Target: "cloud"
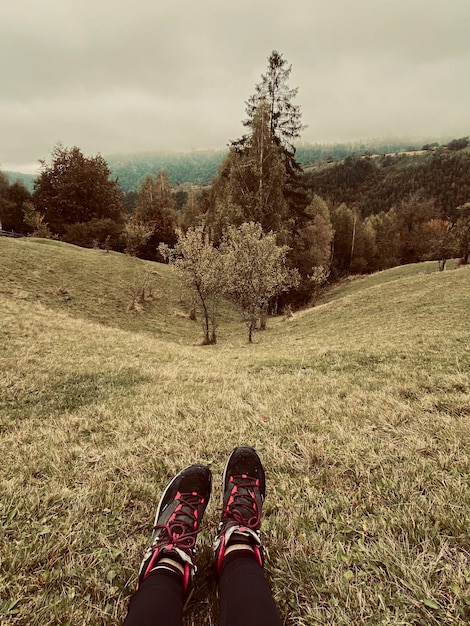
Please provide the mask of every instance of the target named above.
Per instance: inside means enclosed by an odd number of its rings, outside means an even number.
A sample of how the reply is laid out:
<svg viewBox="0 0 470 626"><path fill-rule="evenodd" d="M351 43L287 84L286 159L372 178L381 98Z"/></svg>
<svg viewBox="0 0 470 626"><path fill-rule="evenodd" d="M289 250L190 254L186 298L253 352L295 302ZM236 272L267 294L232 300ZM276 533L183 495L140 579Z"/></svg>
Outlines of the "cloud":
<svg viewBox="0 0 470 626"><path fill-rule="evenodd" d="M303 134L304 141L334 141L389 135L435 136L468 134L470 47L467 31L470 20L469 0L409 0L400 3L393 0L293 0L287 5L279 0L269 2L241 0L235 3L206 0L195 3L184 0L166 4L141 0L131 4L116 0L44 0L39 4L32 0L18 0L2 8L0 52L5 59L0 100L0 163L27 163L47 155L58 138L66 145L79 145L86 153L161 149L220 148L243 132L244 104L266 67L268 54L278 48L292 65L291 85L300 87L298 97L308 129Z"/></svg>

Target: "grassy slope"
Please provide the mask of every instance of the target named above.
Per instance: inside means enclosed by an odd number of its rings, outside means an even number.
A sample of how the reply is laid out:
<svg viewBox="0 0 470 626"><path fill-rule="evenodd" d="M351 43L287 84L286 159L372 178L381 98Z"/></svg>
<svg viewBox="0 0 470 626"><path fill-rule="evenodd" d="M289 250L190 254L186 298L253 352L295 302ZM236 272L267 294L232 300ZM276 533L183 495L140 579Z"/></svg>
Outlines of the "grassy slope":
<svg viewBox="0 0 470 626"><path fill-rule="evenodd" d="M217 347L199 347L199 327L173 314L180 307L178 288L169 268L53 242L0 240L0 260L4 278L0 286L1 372L0 380L1 486L0 522L2 565L0 584L0 624L117 624L122 621L160 492L173 473L190 462L205 462L214 472L214 492L200 540L198 584L185 623L198 625L216 622L210 545L218 522L220 495L219 479L227 455L237 443L249 442L260 450L267 469L268 494L262 531L267 550L267 571L285 624L465 624L470 617L470 498L468 486L470 476L469 269L423 274L420 267L390 270L347 286L326 303L296 315L292 322L277 320L249 346L244 331L227 312ZM129 282L150 266L156 295L139 314L127 313Z"/></svg>

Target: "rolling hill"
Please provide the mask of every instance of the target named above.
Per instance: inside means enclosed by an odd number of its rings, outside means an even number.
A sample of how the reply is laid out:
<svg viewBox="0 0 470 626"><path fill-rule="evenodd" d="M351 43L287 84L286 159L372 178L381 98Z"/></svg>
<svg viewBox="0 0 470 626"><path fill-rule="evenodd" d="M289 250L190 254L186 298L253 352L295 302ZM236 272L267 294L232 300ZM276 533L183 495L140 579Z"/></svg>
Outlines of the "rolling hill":
<svg viewBox="0 0 470 626"><path fill-rule="evenodd" d="M0 239L0 325L2 332L0 391L1 492L0 513L0 622L11 625L121 624L152 525L154 508L169 477L192 461L206 463L214 474L214 490L198 543L198 576L184 624L200 626L217 620L211 544L220 516L220 477L228 453L236 444L249 443L258 449L266 466L268 488L262 529L267 574L285 625L344 624L467 624L470 618L469 572L470 460L469 268L436 272L436 264L420 264L389 270L345 284L314 308L297 313L292 321L271 320L267 331L257 334L253 345L246 344L246 332L229 306L224 311L217 346L200 347L200 327L182 316L181 291L171 268L102 251L81 249L60 242ZM145 275L153 284L153 296L135 312L129 312L130 288Z"/></svg>

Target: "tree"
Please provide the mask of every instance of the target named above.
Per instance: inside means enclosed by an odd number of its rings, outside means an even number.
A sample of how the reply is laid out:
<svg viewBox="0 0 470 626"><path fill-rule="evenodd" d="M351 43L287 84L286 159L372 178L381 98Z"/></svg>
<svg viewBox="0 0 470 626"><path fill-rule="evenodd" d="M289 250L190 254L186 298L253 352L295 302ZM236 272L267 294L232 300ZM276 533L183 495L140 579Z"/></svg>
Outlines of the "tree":
<svg viewBox="0 0 470 626"><path fill-rule="evenodd" d="M321 283L321 279L328 277L331 258L333 236L334 234L329 211L327 205L321 197L315 194L305 212L308 217L303 226L297 229L296 236L296 245L291 254L290 261L300 272L301 280L299 289L305 292L305 298L310 297L313 285L315 293Z"/></svg>
<svg viewBox="0 0 470 626"><path fill-rule="evenodd" d="M428 258L431 260L438 260L439 264L439 270L444 271L447 260L453 256L456 247L452 235L452 223L447 220L434 218L430 220L425 224L426 236L428 247Z"/></svg>
<svg viewBox="0 0 470 626"><path fill-rule="evenodd" d="M456 212L457 216L455 223L452 227L452 234L459 254L461 258L461 265L467 265L470 253L470 202L469 202L457 208Z"/></svg>
<svg viewBox="0 0 470 626"><path fill-rule="evenodd" d="M11 221L10 216L13 210L13 204L9 197L9 182L7 176L2 172L0 172L0 218L1 228L5 230L11 230Z"/></svg>
<svg viewBox="0 0 470 626"><path fill-rule="evenodd" d="M273 51L268 59L268 71L262 75L262 81L255 86L255 94L249 97L246 110L248 117L244 122L245 127L253 128L257 112L261 103L265 103L268 111L270 132L280 145L289 153L293 155L295 151L293 143L300 136L300 132L304 127L301 122L301 112L300 107L292 102L298 93L298 88L290 88L288 84L292 68L278 51ZM240 141L235 143L244 145L248 139L245 135Z"/></svg>
<svg viewBox="0 0 470 626"><path fill-rule="evenodd" d="M353 211L344 203L333 210L331 217L334 233L333 256L332 262L336 272L340 274L348 273L350 269L354 244L354 221L355 219Z"/></svg>
<svg viewBox="0 0 470 626"><path fill-rule="evenodd" d="M284 227L286 219L286 205L283 193L286 176L285 168L281 156L281 150L276 142L269 125L269 111L266 103L263 99L256 110L251 131L243 150L231 150L225 162L226 169L222 171L222 179L218 189L217 200L222 200L225 207L225 218L230 215L230 223L237 226L244 222L254 221L261 224L264 232L275 231L279 233Z"/></svg>
<svg viewBox="0 0 470 626"><path fill-rule="evenodd" d="M0 171L0 222L4 230L9 230L25 234L31 231L24 219L24 212L25 204L31 201L31 195L22 182L16 180L13 184L9 184L8 178Z"/></svg>
<svg viewBox="0 0 470 626"><path fill-rule="evenodd" d="M270 133L275 143L280 149L279 154L284 164L285 170L285 177L283 185L283 193L287 208L287 213L290 224L295 229L302 226L302 222L305 218L304 211L309 202L309 195L305 185L300 177L302 169L295 159L295 140L299 138L301 130L306 127L302 124L300 106L293 103L299 88L290 88L288 83L292 68L278 51L273 51L268 59L268 68L266 74L262 74L261 81L255 87L255 92L248 100L246 104L247 119L242 123L252 131L241 138L231 143L232 150L244 152L249 144L254 131L261 106L266 107ZM289 243L295 248L295 241L292 237Z"/></svg>
<svg viewBox="0 0 470 626"><path fill-rule="evenodd" d="M464 137L463 137L456 139L454 139L447 144L447 149L453 151L458 151L464 149L469 145L470 141L468 136Z"/></svg>
<svg viewBox="0 0 470 626"><path fill-rule="evenodd" d="M369 270L374 271L386 269L400 264L400 239L395 210L392 209L387 212L371 215L365 220L365 226L373 231L373 248L369 256Z"/></svg>
<svg viewBox="0 0 470 626"><path fill-rule="evenodd" d="M434 204L432 200L425 198L420 192L416 192L409 195L394 207L395 211L398 229L400 234L401 252L400 262L404 264L422 261L426 257L428 250L428 239L426 236L426 223L434 217Z"/></svg>
<svg viewBox="0 0 470 626"><path fill-rule="evenodd" d="M172 249L166 244L161 244L159 248L160 252L179 273L193 297L196 306L201 307L204 332L203 345L215 344L217 340L216 332L218 317L218 308L222 287L222 267L220 261L220 253L212 244L207 233L202 226L189 228L185 235L179 228L177 232L177 242Z"/></svg>
<svg viewBox="0 0 470 626"><path fill-rule="evenodd" d="M137 257L145 246L153 233L153 228L146 224L138 221L134 218L132 218L127 221L123 231L123 237L125 245L125 253L131 256Z"/></svg>
<svg viewBox="0 0 470 626"><path fill-rule="evenodd" d="M134 219L138 222L152 228L152 233L147 242L141 249L141 257L152 260L158 260L158 247L161 242L170 245L176 244L177 238L175 232L178 225L178 220L167 174L164 170L160 170L156 175L147 175L140 187L134 213Z"/></svg>
<svg viewBox="0 0 470 626"><path fill-rule="evenodd" d="M109 180L110 171L105 160L100 155L86 158L78 147L66 148L59 144L53 148L51 163L41 160L42 170L35 182L33 200L37 210L43 215L52 232L63 235L68 225L94 220L109 219L119 223L123 223L122 194L117 182Z"/></svg>
<svg viewBox="0 0 470 626"><path fill-rule="evenodd" d="M258 320L267 308L270 299L298 283L299 277L297 270L290 270L286 263L286 257L289 250L288 246L280 246L276 244L276 237L274 233L263 234L262 224L252 222L243 224L239 227L230 226L226 229L220 248L222 255L224 283L224 294L241 309L242 317L248 329L248 341L252 343L252 336Z"/></svg>
<svg viewBox="0 0 470 626"><path fill-rule="evenodd" d="M52 235L47 223L44 222L44 215L37 211L33 203L31 202L26 202L24 206L24 222L31 230L30 236L40 238L51 239Z"/></svg>
<svg viewBox="0 0 470 626"><path fill-rule="evenodd" d="M201 225L203 221L203 216L199 200L194 189L190 188L186 195L186 200L181 218L181 223L184 231L191 227Z"/></svg>
<svg viewBox="0 0 470 626"><path fill-rule="evenodd" d="M86 222L79 222L67 225L64 233L62 237L63 241L87 248L97 248L120 251L122 250L122 240L123 226L121 222L117 222L109 218L93 219Z"/></svg>

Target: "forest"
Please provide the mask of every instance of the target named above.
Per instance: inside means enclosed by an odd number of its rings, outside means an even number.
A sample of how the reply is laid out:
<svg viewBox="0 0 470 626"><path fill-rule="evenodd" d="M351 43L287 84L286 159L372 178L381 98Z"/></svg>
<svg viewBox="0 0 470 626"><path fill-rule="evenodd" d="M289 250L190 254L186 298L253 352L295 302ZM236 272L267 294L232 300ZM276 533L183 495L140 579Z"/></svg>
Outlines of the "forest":
<svg viewBox="0 0 470 626"><path fill-rule="evenodd" d="M279 245L289 250L288 264L300 277L295 286L282 296L282 305L302 306L313 302L322 285L352 274L372 272L407 263L436 259L443 270L447 259L460 256L462 264L468 262L470 233L470 152L468 136L414 147L404 142L349 143L332 145L301 145L302 113L295 101L298 89L289 87L291 67L278 51L271 52L267 70L246 103L245 134L229 144L228 150L172 154L160 153L85 157L79 147L67 148L58 143L52 150L50 161L43 160L32 190L10 175L0 173L0 218L2 230L28 235L58 239L81 246L111 249L154 261L163 261L160 246L176 246L178 238L192 229L203 228L214 247L221 245L228 228L257 223L263 236L273 232Z"/></svg>

